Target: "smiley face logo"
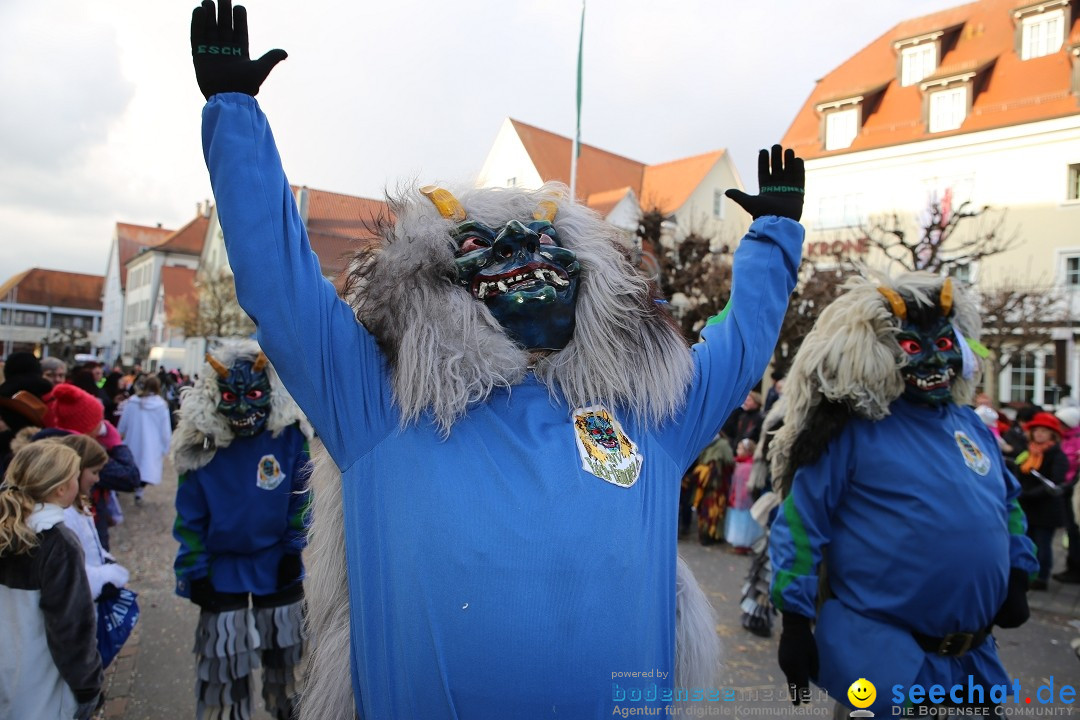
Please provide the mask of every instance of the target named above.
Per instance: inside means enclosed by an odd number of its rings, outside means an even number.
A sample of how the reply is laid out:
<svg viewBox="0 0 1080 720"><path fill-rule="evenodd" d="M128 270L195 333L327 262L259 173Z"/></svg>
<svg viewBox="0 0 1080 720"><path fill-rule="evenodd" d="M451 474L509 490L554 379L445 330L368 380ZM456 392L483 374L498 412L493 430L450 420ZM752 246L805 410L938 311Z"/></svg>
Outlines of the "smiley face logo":
<svg viewBox="0 0 1080 720"><path fill-rule="evenodd" d="M847 696L850 702L854 707L862 709L868 707L873 704L876 698L876 688L872 683L864 678L860 678L851 685L848 690Z"/></svg>

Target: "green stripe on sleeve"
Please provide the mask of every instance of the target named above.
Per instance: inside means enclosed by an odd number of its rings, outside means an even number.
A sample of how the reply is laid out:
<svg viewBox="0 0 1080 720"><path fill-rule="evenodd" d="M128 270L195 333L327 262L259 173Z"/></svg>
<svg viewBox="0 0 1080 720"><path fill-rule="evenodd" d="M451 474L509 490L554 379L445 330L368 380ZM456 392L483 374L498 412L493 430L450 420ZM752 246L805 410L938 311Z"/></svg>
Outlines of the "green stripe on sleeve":
<svg viewBox="0 0 1080 720"><path fill-rule="evenodd" d="M730 313L732 306L732 302L729 301L721 312L713 316L706 321L706 326L717 324L724 321Z"/></svg>
<svg viewBox="0 0 1080 720"><path fill-rule="evenodd" d="M1008 526L1010 534L1015 535L1025 535L1025 516L1017 500L1013 499L1009 504L1008 519Z"/></svg>
<svg viewBox="0 0 1080 720"><path fill-rule="evenodd" d="M795 578L811 575L813 568L813 556L809 539L802 521L795 506L794 497L790 494L785 500L782 506L782 511L787 522L795 548L795 559L790 570L778 570L772 594L773 603L778 610L783 610L783 593Z"/></svg>

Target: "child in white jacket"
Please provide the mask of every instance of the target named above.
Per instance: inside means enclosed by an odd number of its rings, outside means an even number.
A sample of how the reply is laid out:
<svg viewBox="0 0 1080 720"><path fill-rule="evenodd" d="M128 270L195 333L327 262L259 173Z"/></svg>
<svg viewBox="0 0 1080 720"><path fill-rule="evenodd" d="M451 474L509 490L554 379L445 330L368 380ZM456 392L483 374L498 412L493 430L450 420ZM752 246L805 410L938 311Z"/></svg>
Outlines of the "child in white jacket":
<svg viewBox="0 0 1080 720"><path fill-rule="evenodd" d="M79 495L76 501L64 511L64 524L77 536L84 551L86 573L93 599L98 601L107 586L112 586L112 592L126 585L129 579L129 570L116 562L115 558L102 547L92 513L89 492L98 481L98 474L109 458L102 445L87 435L71 434L54 438L72 449L80 456Z"/></svg>
<svg viewBox="0 0 1080 720"><path fill-rule="evenodd" d="M0 487L0 637L4 638L5 652L0 653L0 718L70 718L88 720L101 703L102 668L96 640L97 617L86 584L82 550L63 522L63 512L77 497L80 460L76 452L53 441L33 442L15 453Z"/></svg>

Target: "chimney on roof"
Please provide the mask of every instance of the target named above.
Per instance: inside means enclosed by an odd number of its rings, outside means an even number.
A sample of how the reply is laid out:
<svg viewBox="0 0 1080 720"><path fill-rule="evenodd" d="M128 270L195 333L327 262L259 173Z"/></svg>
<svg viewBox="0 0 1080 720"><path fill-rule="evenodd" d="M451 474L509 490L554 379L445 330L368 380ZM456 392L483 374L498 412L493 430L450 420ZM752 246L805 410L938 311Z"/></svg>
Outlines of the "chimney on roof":
<svg viewBox="0 0 1080 720"><path fill-rule="evenodd" d="M199 217L208 218L210 215L211 204L209 199L205 199L207 200L196 202L196 212Z"/></svg>
<svg viewBox="0 0 1080 720"><path fill-rule="evenodd" d="M296 196L296 200L300 216L303 224L307 226L309 214L309 189L305 186L301 186L297 191Z"/></svg>
<svg viewBox="0 0 1080 720"><path fill-rule="evenodd" d="M162 224L163 223L159 222L157 223L156 224L156 228L160 229L162 228Z"/></svg>

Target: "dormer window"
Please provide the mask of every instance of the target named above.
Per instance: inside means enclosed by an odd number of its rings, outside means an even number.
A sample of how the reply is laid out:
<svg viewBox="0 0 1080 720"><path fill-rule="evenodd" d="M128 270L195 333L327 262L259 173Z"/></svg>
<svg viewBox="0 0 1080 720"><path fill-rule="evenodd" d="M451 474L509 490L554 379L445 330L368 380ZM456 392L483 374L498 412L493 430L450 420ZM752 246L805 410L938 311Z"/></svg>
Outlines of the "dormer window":
<svg viewBox="0 0 1080 720"><path fill-rule="evenodd" d="M837 109L825 114L825 150L831 150L842 149L850 146L857 135L858 124L858 107L852 107L845 109Z"/></svg>
<svg viewBox="0 0 1080 720"><path fill-rule="evenodd" d="M940 68L937 74L923 81L920 86L924 96L923 116L929 134L960 129L971 109L974 98L984 86L994 64L994 58L987 60L965 62L960 67Z"/></svg>
<svg viewBox="0 0 1080 720"><path fill-rule="evenodd" d="M928 128L930 133L942 132L959 128L966 117L968 104L967 95L968 89L966 85L936 91L929 94L929 107Z"/></svg>
<svg viewBox="0 0 1080 720"><path fill-rule="evenodd" d="M932 32L894 42L893 47L898 56L898 74L901 86L910 86L935 73L945 49L956 35L957 26L936 30Z"/></svg>
<svg viewBox="0 0 1080 720"><path fill-rule="evenodd" d="M1025 60L1043 56L1056 52L1060 49L1064 39L1064 12L1060 9L1022 19L1022 43L1021 58Z"/></svg>
<svg viewBox="0 0 1080 720"><path fill-rule="evenodd" d="M937 44L932 41L901 48L901 86L907 86L912 85L933 74L937 66Z"/></svg>
<svg viewBox="0 0 1080 720"><path fill-rule="evenodd" d="M1071 23L1070 0L1046 0L1045 2L1016 9L1013 13L1016 24L1016 49L1022 60L1027 60L1044 56L1058 52L1064 43L1066 29Z"/></svg>

